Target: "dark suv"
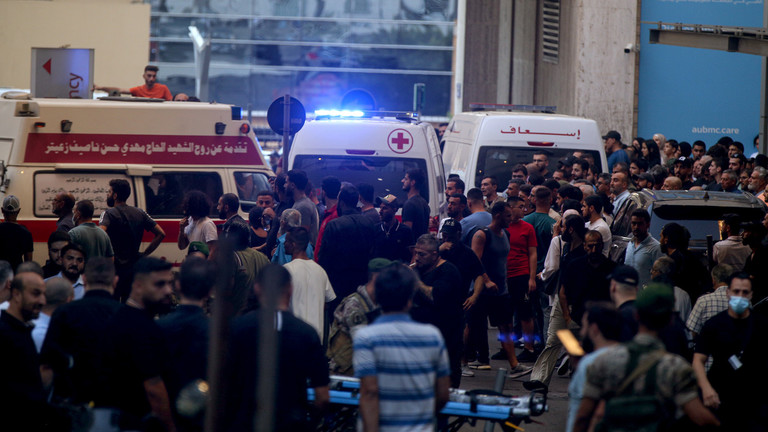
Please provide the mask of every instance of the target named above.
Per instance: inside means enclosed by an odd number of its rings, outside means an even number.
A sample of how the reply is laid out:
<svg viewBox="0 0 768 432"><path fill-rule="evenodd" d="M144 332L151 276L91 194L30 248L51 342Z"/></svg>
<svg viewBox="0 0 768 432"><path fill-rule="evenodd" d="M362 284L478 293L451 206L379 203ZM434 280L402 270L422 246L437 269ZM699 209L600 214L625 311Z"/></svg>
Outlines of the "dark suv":
<svg viewBox="0 0 768 432"><path fill-rule="evenodd" d="M743 222L762 222L768 208L763 201L748 193L713 192L705 191L653 191L646 189L631 193L629 198L637 204L638 208L647 209L651 216L649 232L655 239L659 240L662 227L668 223L675 222L685 226L691 234L690 249L698 254L705 255L707 251L707 235L711 235L714 242L721 240L720 227L724 214L736 214L741 216ZM614 236L613 241L614 249L626 248L628 237ZM613 250L612 256L619 254L623 257L619 250Z"/></svg>

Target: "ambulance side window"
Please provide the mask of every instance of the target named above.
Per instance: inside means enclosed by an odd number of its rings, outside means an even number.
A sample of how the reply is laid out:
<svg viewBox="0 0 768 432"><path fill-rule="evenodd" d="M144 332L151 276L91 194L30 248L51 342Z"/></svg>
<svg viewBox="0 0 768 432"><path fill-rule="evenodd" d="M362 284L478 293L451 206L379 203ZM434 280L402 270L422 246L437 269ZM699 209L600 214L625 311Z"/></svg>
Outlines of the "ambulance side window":
<svg viewBox="0 0 768 432"><path fill-rule="evenodd" d="M269 183L268 178L264 173L256 172L239 171L234 173L234 177L237 188L237 192L241 203L241 209L245 212L250 211L250 208L256 204L258 193L265 190L271 190L271 186Z"/></svg>
<svg viewBox="0 0 768 432"><path fill-rule="evenodd" d="M194 190L201 191L207 195L211 204L210 216L215 216L215 209L218 199L223 193L222 182L218 173L212 172L183 172L170 171L166 172L154 172L152 176L144 179L144 183L146 202L146 210L149 215L155 218L180 218L184 216L184 199L187 193Z"/></svg>

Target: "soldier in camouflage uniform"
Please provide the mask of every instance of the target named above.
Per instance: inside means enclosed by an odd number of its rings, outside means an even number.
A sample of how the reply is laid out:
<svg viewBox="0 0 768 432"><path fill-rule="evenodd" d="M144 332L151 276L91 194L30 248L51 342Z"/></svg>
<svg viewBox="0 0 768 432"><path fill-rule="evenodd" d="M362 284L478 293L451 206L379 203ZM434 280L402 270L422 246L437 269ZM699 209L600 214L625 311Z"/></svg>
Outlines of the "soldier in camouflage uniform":
<svg viewBox="0 0 768 432"><path fill-rule="evenodd" d="M670 430L675 420L675 413L679 407L691 421L698 425L719 425L717 419L703 404L698 395L697 383L691 365L680 356L666 352L657 333L670 322L674 304L673 291L666 285L652 284L639 293L635 304L639 322L638 333L631 342L612 347L600 356L588 367L582 401L577 414L574 431L587 431L600 400L606 400L605 414L597 430L613 431Z"/></svg>
<svg viewBox="0 0 768 432"><path fill-rule="evenodd" d="M330 329L327 356L329 360L331 374L353 376L352 358L353 354L352 337L357 330L366 326L376 318L380 312L374 298L374 289L376 277L381 270L393 262L383 258L375 258L368 263L368 281L366 285L359 286L355 292L343 299L334 312L333 319Z"/></svg>

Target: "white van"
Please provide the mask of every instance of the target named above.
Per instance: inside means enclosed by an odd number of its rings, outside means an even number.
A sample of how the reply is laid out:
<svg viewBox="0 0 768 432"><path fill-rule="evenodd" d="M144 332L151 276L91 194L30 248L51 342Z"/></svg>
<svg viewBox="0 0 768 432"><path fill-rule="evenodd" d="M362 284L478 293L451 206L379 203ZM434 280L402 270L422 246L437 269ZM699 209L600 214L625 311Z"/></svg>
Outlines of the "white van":
<svg viewBox="0 0 768 432"><path fill-rule="evenodd" d="M231 105L190 102L147 101L136 98L105 98L101 100L57 99L35 99L16 91L0 95L0 200L9 195L16 195L22 203L18 221L31 231L34 239L34 260L41 264L47 260L47 238L56 228L57 217L52 213L52 200L61 191L71 192L77 200L88 199L94 202L96 219L105 208L109 180L116 178L127 179L132 188L128 204L142 208L159 223L167 237L153 255L179 264L184 254L176 245L185 193L196 189L206 193L212 203L211 217L217 219L215 205L219 197L226 192L238 193L245 207L254 203L259 190L269 189L268 177L273 175L250 126L242 117L240 108ZM146 233L142 250L153 236Z"/></svg>
<svg viewBox="0 0 768 432"><path fill-rule="evenodd" d="M445 177L437 138L433 126L427 122L422 122L407 114L373 112L369 113L357 112L358 117L319 115L312 121L307 122L295 136L290 150L289 167L304 170L315 188L319 190L323 178L331 175L353 184L368 183L374 187L374 196L397 195L402 205L407 198L407 193L403 191L401 182L407 169L419 168L424 172L426 179L425 189L420 192L428 202L433 216L437 216L445 201Z"/></svg>
<svg viewBox="0 0 768 432"><path fill-rule="evenodd" d="M443 138L442 149L444 168L447 173L457 174L465 181L467 188L479 187L483 176L493 175L497 178L500 190L504 189L511 176L511 168L518 164L532 163L534 152L545 151L548 155L550 172L556 169L558 160L578 150L591 154L599 171L605 171L607 164L604 147L596 122L585 118L545 113L496 111L478 111L457 114L449 124ZM506 107L491 104L489 108ZM479 109L486 105L478 104Z"/></svg>

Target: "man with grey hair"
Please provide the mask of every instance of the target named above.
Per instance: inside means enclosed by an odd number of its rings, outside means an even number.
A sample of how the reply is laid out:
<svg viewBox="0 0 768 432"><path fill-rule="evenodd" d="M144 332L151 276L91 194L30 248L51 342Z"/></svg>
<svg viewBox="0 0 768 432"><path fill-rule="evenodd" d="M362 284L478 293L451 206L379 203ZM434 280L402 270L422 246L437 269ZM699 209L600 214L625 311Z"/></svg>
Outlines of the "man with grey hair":
<svg viewBox="0 0 768 432"><path fill-rule="evenodd" d="M735 171L730 169L727 169L722 172L720 182L721 189L725 192L738 193L742 193L738 188L738 175Z"/></svg>
<svg viewBox="0 0 768 432"><path fill-rule="evenodd" d="M286 209L281 215L277 243L276 247L272 253L272 258L270 262L283 265L291 261L292 257L286 254L285 247L285 242L288 231L294 228L302 226L302 218L299 210L293 209ZM310 242L307 248L307 254L310 259L312 259L314 255L314 250Z"/></svg>
<svg viewBox="0 0 768 432"><path fill-rule="evenodd" d="M701 296L696 302L686 322L686 326L694 338L700 333L702 328L707 321L717 314L728 309L729 298L727 293L730 276L735 272L734 268L727 264L718 264L712 269L711 274L714 292Z"/></svg>
<svg viewBox="0 0 768 432"><path fill-rule="evenodd" d="M45 295L46 303L43 307L38 318L33 321L34 327L32 331L32 335L37 351L40 352L48 330L51 318L55 310L61 305L71 302L74 298L74 289L71 283L62 277L52 277L45 281L46 286Z"/></svg>
<svg viewBox="0 0 768 432"><path fill-rule="evenodd" d="M418 239L414 247L414 258L415 268L420 278L410 314L415 321L434 325L439 329L446 343L451 371L451 386L457 389L460 383L463 323L463 303L468 287L461 285L461 274L456 266L439 256L437 239L432 234L423 234Z"/></svg>
<svg viewBox="0 0 768 432"><path fill-rule="evenodd" d="M750 178L748 187L749 191L753 193L757 197L764 201L765 201L765 189L768 184L768 170L760 166L756 166L753 170Z"/></svg>

